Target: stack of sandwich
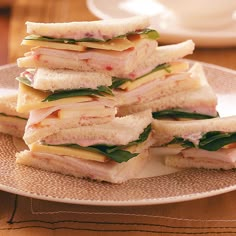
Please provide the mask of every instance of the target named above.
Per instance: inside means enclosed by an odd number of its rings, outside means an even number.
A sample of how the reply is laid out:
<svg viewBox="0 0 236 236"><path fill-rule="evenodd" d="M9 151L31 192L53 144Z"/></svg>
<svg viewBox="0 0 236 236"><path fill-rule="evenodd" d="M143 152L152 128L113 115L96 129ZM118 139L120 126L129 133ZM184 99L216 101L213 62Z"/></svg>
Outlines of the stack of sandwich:
<svg viewBox="0 0 236 236"><path fill-rule="evenodd" d="M149 28L149 18L142 16L130 18L88 22L54 23L40 23L26 22L28 35L21 44L33 47L24 57L18 59L18 66L28 68L18 77L19 87L17 112L30 112L23 139L30 148L17 154L17 163L71 175L116 183L120 183L136 177L138 172L143 168L148 159L148 149L154 142L151 131L152 118L190 119L205 119L217 116L216 107L216 96L207 82L201 65L197 64L190 67L188 62L181 60L184 56L192 53L194 49L194 43L190 40L175 45L157 46L158 33L154 30Z"/></svg>
<svg viewBox="0 0 236 236"><path fill-rule="evenodd" d="M114 91L114 85L123 80L117 78L129 76L135 70L156 50L158 33L154 30L147 28L149 24L147 17L135 17L128 19L120 20L85 22L59 23L40 24L27 22L27 31L30 35L23 40L24 45L34 46L26 56L18 59L18 66L28 68L18 77L19 83L19 88L17 108L18 112L30 112L23 139L30 149L17 153L17 163L66 174L116 183L122 182L135 177L148 159L148 148L152 144L151 133L151 126L152 118L151 109L121 117L116 116L119 98Z"/></svg>

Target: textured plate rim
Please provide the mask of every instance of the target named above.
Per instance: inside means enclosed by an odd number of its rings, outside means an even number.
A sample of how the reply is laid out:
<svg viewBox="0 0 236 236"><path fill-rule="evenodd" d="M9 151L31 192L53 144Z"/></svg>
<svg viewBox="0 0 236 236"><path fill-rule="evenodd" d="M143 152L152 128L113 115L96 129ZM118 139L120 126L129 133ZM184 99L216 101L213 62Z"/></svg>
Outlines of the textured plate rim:
<svg viewBox="0 0 236 236"><path fill-rule="evenodd" d="M172 197L158 198L138 200L126 200L122 201L104 200L87 200L64 198L60 198L48 196L40 195L33 193L22 191L12 187L7 187L1 184L0 185L0 190L14 194L27 197L36 199L62 203L82 205L101 206L136 206L155 205L168 204L172 203L176 203L201 199L218 195L222 194L236 190L236 184L232 186L227 187L200 193L181 195L177 197Z"/></svg>

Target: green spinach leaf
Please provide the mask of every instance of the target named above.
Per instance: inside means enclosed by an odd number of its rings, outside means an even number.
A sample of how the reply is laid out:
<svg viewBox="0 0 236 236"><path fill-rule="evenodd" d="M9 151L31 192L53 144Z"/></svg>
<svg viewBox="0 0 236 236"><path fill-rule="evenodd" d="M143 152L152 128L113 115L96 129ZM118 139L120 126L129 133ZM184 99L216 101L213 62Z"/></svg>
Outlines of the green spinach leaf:
<svg viewBox="0 0 236 236"><path fill-rule="evenodd" d="M151 113L154 119L169 118L182 118L199 119L206 119L215 118L215 116L212 116L198 113L192 112L187 112L175 109L171 109L173 110L165 110Z"/></svg>
<svg viewBox="0 0 236 236"><path fill-rule="evenodd" d="M98 89L84 88L73 90L68 90L58 91L52 94L51 94L42 101L43 102L47 102L61 99L70 97L83 96L93 96L91 95L100 96L104 96L104 94L113 95L112 90L108 87L104 86L100 86L96 88Z"/></svg>
<svg viewBox="0 0 236 236"><path fill-rule="evenodd" d="M206 150L209 151L216 151L225 146L226 145L236 142L236 132L227 132L215 131L211 131L204 134L199 141L199 144L196 146L190 141L181 137L174 137L172 141L168 143L163 145L164 146L166 146L172 144L179 144L184 147L187 148L193 147Z"/></svg>
<svg viewBox="0 0 236 236"><path fill-rule="evenodd" d="M136 145L145 141L146 141L151 131L151 124L145 128L145 129L142 134L141 133L139 137L137 140L133 141L126 145L114 146L116 145L108 145L102 144L89 146L87 147L83 147L77 144L68 144L54 145L46 144L44 145L55 146L61 146L75 148L81 149L93 152L100 153L115 161L119 163L126 162L132 158L140 154L138 153L132 153L126 150L122 150L130 146L135 145Z"/></svg>

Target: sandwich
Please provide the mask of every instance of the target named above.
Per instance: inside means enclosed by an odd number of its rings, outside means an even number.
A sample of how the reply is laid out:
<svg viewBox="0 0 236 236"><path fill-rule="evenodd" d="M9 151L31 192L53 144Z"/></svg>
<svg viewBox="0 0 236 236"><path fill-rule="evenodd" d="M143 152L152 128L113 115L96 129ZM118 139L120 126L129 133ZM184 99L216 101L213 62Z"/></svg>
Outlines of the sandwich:
<svg viewBox="0 0 236 236"><path fill-rule="evenodd" d="M114 89L114 93L118 98L118 107L126 107L138 104L142 104L156 100L164 96L183 91L200 87L200 80L195 76L191 76L191 72L188 72L189 68L189 64L187 61L177 60L193 52L194 43L190 40L179 44L157 47L150 58L151 60L147 59L134 71L127 77L112 77L112 88Z"/></svg>
<svg viewBox="0 0 236 236"><path fill-rule="evenodd" d="M193 53L195 46L194 42L191 40L187 40L180 43L173 44L169 45L161 46L156 47L155 50L153 50L151 55L150 55L133 71L127 77L128 78L132 79L132 80L144 75L144 74L149 73L154 70L160 65L164 65L167 63L174 62L188 55ZM124 75L123 75L124 79L126 76Z"/></svg>
<svg viewBox="0 0 236 236"><path fill-rule="evenodd" d="M28 118L28 114L26 113L18 113L16 110L17 99L17 95L18 91L14 89L0 89L0 132L12 135L16 137L22 138L24 133L25 126Z"/></svg>
<svg viewBox="0 0 236 236"><path fill-rule="evenodd" d="M44 23L26 22L27 28L27 33L31 35L24 40L33 40L49 42L58 42L67 45L71 44L78 45L83 42L108 42L113 39L120 39L118 38L126 39L131 35L135 36L145 33L142 31L145 31L149 25L149 18L145 16L137 16L129 18L93 21L74 22L64 23ZM38 39L32 39L32 37L35 37L38 36ZM150 32L148 33L157 34L154 32ZM33 45L37 46L38 44Z"/></svg>
<svg viewBox="0 0 236 236"><path fill-rule="evenodd" d="M55 69L69 69L83 71L94 71L106 73L112 76L120 76L121 73L127 75L140 65L149 56L150 56L157 46L156 40L159 36L155 30L147 28L149 25L149 21L148 17L142 16L130 18L122 20L118 19L87 22L53 23L37 23L27 22L27 32L35 35L30 35L23 40L22 45L34 46L29 53L26 53L25 57L18 59L18 67L45 67ZM82 46L82 50L73 49Z"/></svg>
<svg viewBox="0 0 236 236"><path fill-rule="evenodd" d="M150 39L137 39L135 43L134 47L130 49L122 51L95 49L91 49L84 52L79 52L67 50L62 50L40 47L33 48L30 52L26 53L24 57L17 60L18 67L28 67L32 68L39 67L45 67L55 69L67 69L83 71L96 71L108 74L116 78L120 78L129 80L133 80L153 71L158 66L165 63L171 62L193 53L194 47L194 43L190 40L177 44L165 46L157 46L156 40Z"/></svg>
<svg viewBox="0 0 236 236"><path fill-rule="evenodd" d="M23 72L17 79L19 82L19 90L17 104L17 112L29 112L29 116L24 135L24 139L27 144L34 142L43 137L65 128L73 128L82 125L87 125L105 123L111 120L115 117L117 110L115 106L116 102L112 91L109 87L112 83L111 76L106 75L96 72L83 72L67 70L54 70L46 68L39 68L35 69L29 69Z"/></svg>
<svg viewBox="0 0 236 236"><path fill-rule="evenodd" d="M118 115L121 116L137 112L148 109L152 109L153 119L173 119L177 120L186 119L203 119L212 118L218 116L216 109L217 102L217 98L213 90L209 84L206 78L204 71L200 63L196 63L186 72L178 73L174 76L169 76L163 80L159 79L159 85L152 89L155 91L155 96L149 96L148 99L144 102L133 104L131 105L127 104L119 106L118 111ZM162 88L166 88L164 86L168 88L163 90L166 91L164 95L161 96L162 92ZM179 77L182 76L183 80L174 80ZM178 62L179 64L185 62ZM178 82L178 86L174 86L177 84ZM145 93L144 89L142 93ZM147 101L151 98L151 101ZM172 83L174 85L171 87Z"/></svg>
<svg viewBox="0 0 236 236"><path fill-rule="evenodd" d="M154 144L159 152L159 155L164 156L166 166L167 165L182 168L195 168L218 169L231 169L236 167L236 127L236 116L230 116L230 117L195 120L182 121L156 120L153 121L153 125L155 144Z"/></svg>
<svg viewBox="0 0 236 236"><path fill-rule="evenodd" d="M204 79L196 72L198 67L196 66L189 70L189 62L180 60L185 56L192 53L194 49L194 43L190 40L177 44L165 46L158 46L157 40L159 36L157 31L149 28L149 19L144 16L130 18L88 22L50 23L42 23L26 22L28 35L21 44L31 47L31 51L26 53L24 57L17 60L18 66L27 68L18 78L19 82L19 89L17 107L17 112L29 112L29 117L23 138L29 149L16 154L16 163L73 176L114 183L121 183L137 177L138 173L144 168L147 161L149 148L154 142L151 125L154 112L158 112L159 105L151 105L157 101L172 96L181 96L185 100L183 93L189 93L192 100L196 97L196 91L209 92L209 101L202 99L203 103L198 99L193 105L200 108L196 111L205 113L206 109L210 115L214 115L215 98ZM181 108L190 111L193 106L183 102ZM166 105L165 109L179 109L177 101L173 107ZM137 109L139 105L147 108Z"/></svg>
<svg viewBox="0 0 236 236"><path fill-rule="evenodd" d="M94 90L98 90L102 88L105 90L109 90L109 88L112 84L112 80L110 76L106 74L97 72L77 72L70 70L60 69L56 70L45 68L26 69L24 72L23 71L17 79L21 82L21 81L27 85L35 89L44 91L59 92L63 90L73 90L78 89L89 88Z"/></svg>
<svg viewBox="0 0 236 236"><path fill-rule="evenodd" d="M111 121L104 124L97 124L89 126L81 126L71 129L65 129L41 139L36 142L29 145L30 150L26 150L16 154L17 163L64 174L79 177L87 178L114 183L120 183L136 177L139 172L141 171L148 159L148 149L152 143L151 124L152 118L150 109L146 111L123 117L116 117Z"/></svg>

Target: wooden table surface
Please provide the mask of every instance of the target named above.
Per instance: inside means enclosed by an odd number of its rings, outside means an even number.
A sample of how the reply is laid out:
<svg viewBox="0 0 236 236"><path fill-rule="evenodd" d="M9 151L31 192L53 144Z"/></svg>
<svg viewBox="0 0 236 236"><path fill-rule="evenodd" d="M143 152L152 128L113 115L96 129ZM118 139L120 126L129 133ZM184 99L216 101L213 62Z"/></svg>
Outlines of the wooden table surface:
<svg viewBox="0 0 236 236"><path fill-rule="evenodd" d="M46 235L55 236L68 234L69 235L162 235L236 235L236 205L235 203L236 195L235 191L212 197L199 200L171 204L137 207L74 206L31 199L6 193L0 191L0 236L21 235ZM1 37L0 50L0 64L15 62L16 58L22 56L26 49L19 46L22 39L26 33L25 21L52 22L78 21L85 20L95 20L97 18L89 12L86 6L85 0L74 0L69 1L63 0L39 0L35 1L21 0L11 1L11 12L8 10L0 10L0 33ZM236 48L206 49L200 49L196 48L195 53L188 58L230 68L236 70Z"/></svg>

